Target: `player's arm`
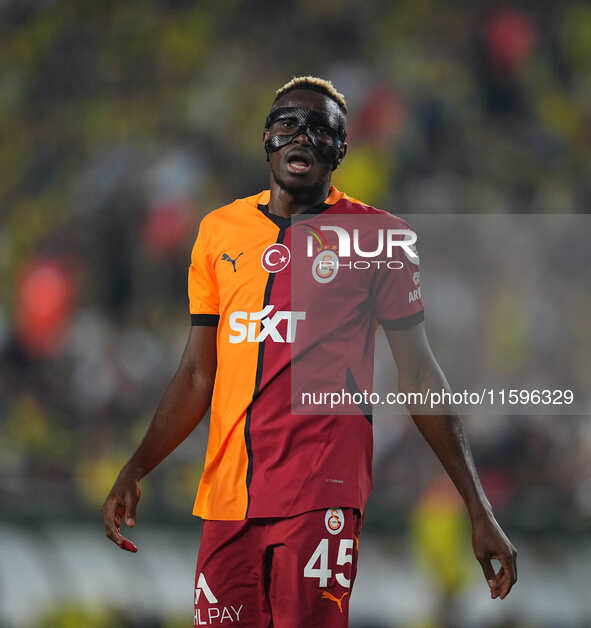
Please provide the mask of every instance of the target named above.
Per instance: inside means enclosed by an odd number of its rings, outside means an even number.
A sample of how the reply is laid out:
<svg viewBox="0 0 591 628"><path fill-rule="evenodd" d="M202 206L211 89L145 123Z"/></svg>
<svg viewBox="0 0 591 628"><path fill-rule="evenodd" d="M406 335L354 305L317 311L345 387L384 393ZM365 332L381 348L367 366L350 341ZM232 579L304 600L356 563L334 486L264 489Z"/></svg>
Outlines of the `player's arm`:
<svg viewBox="0 0 591 628"><path fill-rule="evenodd" d="M416 425L439 459L464 500L472 522L472 542L475 555L481 565L491 591L491 597L504 599L517 579L516 562L516 550L502 530L494 517L491 506L483 490L474 464L467 437L459 417L451 410L442 408L440 413L423 413L419 405L408 405L409 410ZM399 372L399 391L404 393L449 390L449 385L431 350L425 331L424 322L404 330L385 330ZM496 575L491 563L492 557L500 561L502 567Z"/></svg>
<svg viewBox="0 0 591 628"><path fill-rule="evenodd" d="M216 347L216 327L195 325L191 329L178 369L169 384L141 443L136 451L121 471L102 507L106 534L109 538L123 549L136 552L135 546L120 534L120 525L124 518L129 527L135 524L137 504L141 496L139 480L166 458L192 431L202 418L210 405L217 366Z"/></svg>

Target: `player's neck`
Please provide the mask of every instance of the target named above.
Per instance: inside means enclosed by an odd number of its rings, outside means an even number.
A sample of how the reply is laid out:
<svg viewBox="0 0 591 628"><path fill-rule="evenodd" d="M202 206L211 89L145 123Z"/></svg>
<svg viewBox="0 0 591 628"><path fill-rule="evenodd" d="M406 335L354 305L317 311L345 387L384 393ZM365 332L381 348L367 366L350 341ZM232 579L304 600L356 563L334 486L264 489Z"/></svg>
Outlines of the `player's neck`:
<svg viewBox="0 0 591 628"><path fill-rule="evenodd" d="M271 176L270 193L270 199L268 207L270 213L288 218L295 214L300 213L325 201L329 194L330 184L330 180L326 181L323 185L316 188L303 191L299 194L282 188Z"/></svg>

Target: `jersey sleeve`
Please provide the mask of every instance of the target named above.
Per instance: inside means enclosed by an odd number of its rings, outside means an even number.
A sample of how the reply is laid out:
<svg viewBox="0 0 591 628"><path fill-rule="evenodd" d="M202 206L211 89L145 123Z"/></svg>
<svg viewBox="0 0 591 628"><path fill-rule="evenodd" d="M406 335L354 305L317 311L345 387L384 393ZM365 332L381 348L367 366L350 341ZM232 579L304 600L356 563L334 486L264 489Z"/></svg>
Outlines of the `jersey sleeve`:
<svg viewBox="0 0 591 628"><path fill-rule="evenodd" d="M384 328L396 330L408 329L424 320L424 306L421 292L420 277L420 261L416 247L413 244L413 249L416 254L414 260L406 253L402 247L393 247L392 269L381 269L377 271L376 288L376 316L378 321ZM393 217L396 222L391 224L395 229L412 229L405 220Z"/></svg>
<svg viewBox="0 0 591 628"><path fill-rule="evenodd" d="M217 283L213 265L212 253L206 219L202 219L197 237L191 253L191 261L188 273L188 291L190 312L192 325L205 325L216 326L219 321L219 299Z"/></svg>

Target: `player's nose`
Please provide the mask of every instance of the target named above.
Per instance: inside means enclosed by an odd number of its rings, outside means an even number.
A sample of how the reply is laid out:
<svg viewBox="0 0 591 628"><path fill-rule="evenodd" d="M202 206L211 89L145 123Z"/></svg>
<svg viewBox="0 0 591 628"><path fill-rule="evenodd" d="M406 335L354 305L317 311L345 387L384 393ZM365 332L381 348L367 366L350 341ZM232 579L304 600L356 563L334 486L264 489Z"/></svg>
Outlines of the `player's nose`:
<svg viewBox="0 0 591 628"><path fill-rule="evenodd" d="M312 144L311 140L308 134L307 130L303 130L297 134L293 139L292 142L296 142L305 145L311 146Z"/></svg>

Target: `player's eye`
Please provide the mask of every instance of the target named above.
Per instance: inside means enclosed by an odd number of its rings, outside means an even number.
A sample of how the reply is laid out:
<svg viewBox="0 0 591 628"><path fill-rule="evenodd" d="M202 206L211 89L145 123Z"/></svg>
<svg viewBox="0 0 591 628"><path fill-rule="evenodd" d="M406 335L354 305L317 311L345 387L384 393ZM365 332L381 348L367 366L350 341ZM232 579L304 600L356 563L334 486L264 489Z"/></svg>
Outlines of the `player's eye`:
<svg viewBox="0 0 591 628"><path fill-rule="evenodd" d="M321 125L314 127L313 131L316 137L325 142L333 141L334 132L329 127Z"/></svg>
<svg viewBox="0 0 591 628"><path fill-rule="evenodd" d="M271 129L276 133L284 133L291 132L297 127L297 123L295 119L291 118L284 118L276 121Z"/></svg>

